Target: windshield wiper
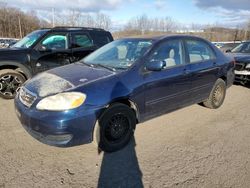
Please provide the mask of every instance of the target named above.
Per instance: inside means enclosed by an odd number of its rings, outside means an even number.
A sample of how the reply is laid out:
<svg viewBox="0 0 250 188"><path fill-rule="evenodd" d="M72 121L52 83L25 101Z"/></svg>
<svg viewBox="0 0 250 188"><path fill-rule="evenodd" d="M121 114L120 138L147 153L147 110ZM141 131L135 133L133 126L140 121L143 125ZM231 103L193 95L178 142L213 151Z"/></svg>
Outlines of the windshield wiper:
<svg viewBox="0 0 250 188"><path fill-rule="evenodd" d="M115 67L115 69L126 70L128 69L125 67Z"/></svg>
<svg viewBox="0 0 250 188"><path fill-rule="evenodd" d="M85 65L90 67L94 67L94 65L92 64L86 63L83 61L81 61L79 62Z"/></svg>
<svg viewBox="0 0 250 188"><path fill-rule="evenodd" d="M114 72L116 71L116 69L112 67L106 65L100 64L94 64L97 66L102 67Z"/></svg>

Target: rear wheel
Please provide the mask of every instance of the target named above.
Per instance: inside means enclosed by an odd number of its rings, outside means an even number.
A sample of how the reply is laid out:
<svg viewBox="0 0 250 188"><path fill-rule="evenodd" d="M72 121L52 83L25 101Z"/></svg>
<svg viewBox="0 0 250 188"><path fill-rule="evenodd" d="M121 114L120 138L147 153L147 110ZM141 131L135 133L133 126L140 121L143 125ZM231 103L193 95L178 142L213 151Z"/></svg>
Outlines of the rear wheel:
<svg viewBox="0 0 250 188"><path fill-rule="evenodd" d="M14 70L8 69L4 69L6 70L0 70L0 97L6 99L11 99L15 98L17 91L17 90L25 81L26 80L22 74Z"/></svg>
<svg viewBox="0 0 250 188"><path fill-rule="evenodd" d="M113 152L121 149L126 146L132 137L133 136L136 123L136 119L134 111L126 105L117 103L111 106L105 111L101 117L96 125L94 135L94 140L97 144L100 149L106 152Z"/></svg>
<svg viewBox="0 0 250 188"><path fill-rule="evenodd" d="M216 109L220 107L223 103L225 98L226 92L226 84L224 80L220 79L218 79L214 85L212 90L210 94L208 99L203 102L204 106L212 109Z"/></svg>

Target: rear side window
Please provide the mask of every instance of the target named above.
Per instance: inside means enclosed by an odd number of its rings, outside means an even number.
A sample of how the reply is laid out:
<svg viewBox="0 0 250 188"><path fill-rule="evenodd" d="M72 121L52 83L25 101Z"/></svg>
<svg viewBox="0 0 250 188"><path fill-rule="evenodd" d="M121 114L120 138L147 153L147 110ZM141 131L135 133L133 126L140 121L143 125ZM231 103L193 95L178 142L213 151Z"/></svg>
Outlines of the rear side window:
<svg viewBox="0 0 250 188"><path fill-rule="evenodd" d="M93 42L92 41L88 36L89 35L83 34L73 34L72 37L72 48L78 48L91 47L93 46Z"/></svg>
<svg viewBox="0 0 250 188"><path fill-rule="evenodd" d="M104 33L95 33L94 32L93 37L95 40L96 45L100 47L107 44L107 43L111 42L111 40L109 36Z"/></svg>
<svg viewBox="0 0 250 188"><path fill-rule="evenodd" d="M215 55L213 51L210 46L206 43L202 41L198 40L187 40L186 42L186 46L187 48L190 61L190 63L195 63L209 60L214 59L215 59Z"/></svg>

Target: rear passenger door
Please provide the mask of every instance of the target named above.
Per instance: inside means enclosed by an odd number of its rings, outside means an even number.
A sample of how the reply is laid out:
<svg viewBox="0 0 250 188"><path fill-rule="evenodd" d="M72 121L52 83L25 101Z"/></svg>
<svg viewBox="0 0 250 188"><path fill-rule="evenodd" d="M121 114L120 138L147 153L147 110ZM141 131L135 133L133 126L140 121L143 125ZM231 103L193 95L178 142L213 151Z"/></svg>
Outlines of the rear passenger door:
<svg viewBox="0 0 250 188"><path fill-rule="evenodd" d="M211 90L217 78L219 69L218 65L216 63L216 57L215 53L208 43L202 40L196 39L186 39L185 42L186 51L188 63L188 71L190 71L191 75L191 79L192 83L191 87L193 100L197 103L202 101L208 97Z"/></svg>
<svg viewBox="0 0 250 188"><path fill-rule="evenodd" d="M83 58L91 53L98 48L94 45L92 38L91 40L91 38L88 33L80 32L74 32L72 33L71 34L71 41L72 57L71 61L74 62L81 60Z"/></svg>

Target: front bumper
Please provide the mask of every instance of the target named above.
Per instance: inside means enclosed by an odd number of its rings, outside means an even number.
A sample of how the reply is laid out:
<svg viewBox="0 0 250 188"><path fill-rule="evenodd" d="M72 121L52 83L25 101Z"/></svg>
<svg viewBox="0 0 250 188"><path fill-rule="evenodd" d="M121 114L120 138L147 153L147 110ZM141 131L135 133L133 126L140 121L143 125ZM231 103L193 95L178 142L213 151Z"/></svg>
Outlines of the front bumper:
<svg viewBox="0 0 250 188"><path fill-rule="evenodd" d="M245 82L250 82L250 71L246 70L239 71L235 70L235 82L242 82L247 83Z"/></svg>
<svg viewBox="0 0 250 188"><path fill-rule="evenodd" d="M60 112L42 111L37 110L35 107L31 108L28 108L22 104L17 97L15 100L15 105L16 113L21 123L27 132L33 137L42 143L54 146L61 147L69 147L78 145L85 144L92 142L93 138L93 132L96 121L103 108L95 108L92 106L86 106L82 107L72 110Z"/></svg>

